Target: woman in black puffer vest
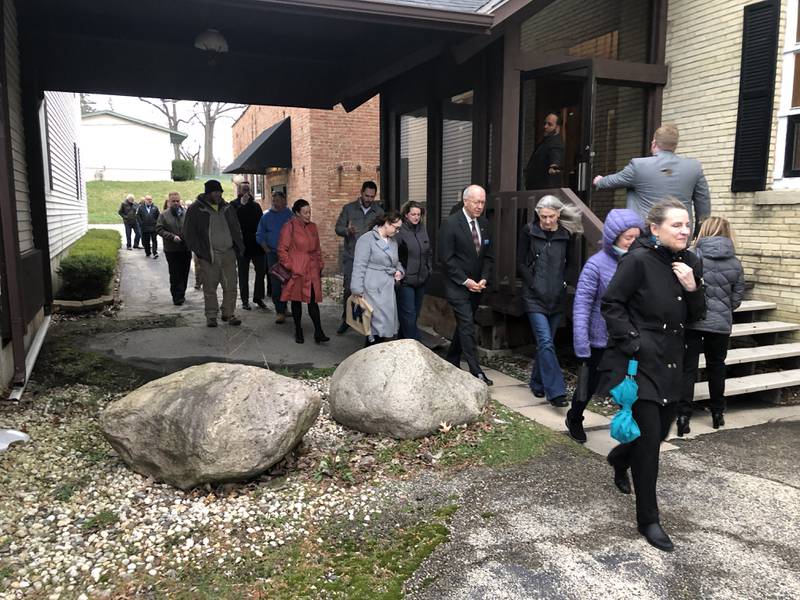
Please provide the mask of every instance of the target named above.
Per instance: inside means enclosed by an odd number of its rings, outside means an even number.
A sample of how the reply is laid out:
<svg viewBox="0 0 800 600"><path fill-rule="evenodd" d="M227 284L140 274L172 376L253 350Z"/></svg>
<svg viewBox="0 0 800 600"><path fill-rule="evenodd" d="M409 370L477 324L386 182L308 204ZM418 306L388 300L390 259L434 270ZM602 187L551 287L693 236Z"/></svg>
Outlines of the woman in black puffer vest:
<svg viewBox="0 0 800 600"><path fill-rule="evenodd" d="M684 385L677 423L678 436L691 432L689 424L693 408L693 399L700 352L704 353L708 378L713 428L718 429L724 422L726 369L725 364L732 325L732 314L742 302L745 284L742 265L735 255L732 230L728 221L720 217L708 217L700 228L694 251L702 261L707 309L705 317L688 325L685 337L686 351L684 362Z"/></svg>

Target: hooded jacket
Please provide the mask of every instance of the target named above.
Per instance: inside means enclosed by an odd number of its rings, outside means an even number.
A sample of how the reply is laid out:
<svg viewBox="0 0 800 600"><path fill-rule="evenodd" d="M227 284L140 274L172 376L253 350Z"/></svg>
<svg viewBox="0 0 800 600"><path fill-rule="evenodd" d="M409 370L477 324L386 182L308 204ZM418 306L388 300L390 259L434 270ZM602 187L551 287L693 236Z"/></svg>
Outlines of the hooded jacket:
<svg viewBox="0 0 800 600"><path fill-rule="evenodd" d="M215 210L211 206L205 194L201 194L188 208L184 217L183 234L182 238L190 250L200 258L209 262L215 261L210 236L210 228L211 212ZM225 200L220 200L218 208L219 213L223 216L229 228L234 249L237 255L241 256L244 250L244 245L238 219L235 211Z"/></svg>
<svg viewBox="0 0 800 600"><path fill-rule="evenodd" d="M615 209L609 212L604 223L602 245L602 249L589 258L582 270L577 284L573 307L573 343L575 355L579 358L588 358L591 354L591 348L605 348L608 344L608 331L600 309L600 301L617 268L620 257L613 248L616 239L625 231L631 228L644 229L644 223L635 211L627 209Z"/></svg>
<svg viewBox="0 0 800 600"><path fill-rule="evenodd" d="M705 318L690 323L688 328L713 333L730 334L732 326L732 312L740 306L744 295L745 283L742 265L736 257L733 243L730 238L722 236L701 237L693 251L702 260L707 310Z"/></svg>
<svg viewBox="0 0 800 600"><path fill-rule="evenodd" d="M635 357L639 361L637 379L639 400L653 401L662 406L676 402L682 397L684 347L684 333L687 323L704 318L705 308L701 262L691 251L684 250L674 253L664 246L658 246L650 236L643 236L636 240L629 251L622 259L601 301L601 312L607 324L610 344L604 353L598 369L602 373L598 394L605 395L625 377L630 359ZM683 262L692 268L697 286L696 291L688 292L683 288L672 270L672 262Z"/></svg>

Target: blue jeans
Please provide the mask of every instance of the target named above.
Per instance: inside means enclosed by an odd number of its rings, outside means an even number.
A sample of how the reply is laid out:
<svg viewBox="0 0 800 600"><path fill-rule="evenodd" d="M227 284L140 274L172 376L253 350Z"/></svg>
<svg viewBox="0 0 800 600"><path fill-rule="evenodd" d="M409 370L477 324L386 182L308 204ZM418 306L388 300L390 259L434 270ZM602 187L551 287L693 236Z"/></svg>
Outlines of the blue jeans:
<svg viewBox="0 0 800 600"><path fill-rule="evenodd" d="M271 296L276 312L282 314L286 315L287 302L280 300L282 289L282 285L279 279L269 274L269 270L280 261L279 260L277 252L270 252L266 254L267 264L267 276L269 277L271 284Z"/></svg>
<svg viewBox="0 0 800 600"><path fill-rule="evenodd" d="M420 339L417 322L425 294L425 286L415 287L404 285L400 285L395 288L397 301L397 306L399 321L399 332L398 339Z"/></svg>
<svg viewBox="0 0 800 600"><path fill-rule="evenodd" d="M532 391L538 394L543 392L547 399L550 400L566 394L565 384L562 371L558 362L553 341L562 313L548 315L543 313L527 313L533 333L536 339L537 348L535 361L533 365L529 385Z"/></svg>

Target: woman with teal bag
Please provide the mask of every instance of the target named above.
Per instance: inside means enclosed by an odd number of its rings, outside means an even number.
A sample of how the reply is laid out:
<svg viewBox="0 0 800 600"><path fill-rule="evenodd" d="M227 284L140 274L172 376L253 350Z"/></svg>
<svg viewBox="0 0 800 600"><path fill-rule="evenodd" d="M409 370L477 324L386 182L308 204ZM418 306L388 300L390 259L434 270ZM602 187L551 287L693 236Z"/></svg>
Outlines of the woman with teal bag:
<svg viewBox="0 0 800 600"><path fill-rule="evenodd" d="M685 325L702 317L705 311L705 298L702 286L702 267L698 258L687 249L691 229L688 213L680 201L672 198L655 203L646 220L649 234L637 239L623 258L602 299L601 312L607 324L610 342L599 367L601 374L600 393L606 393L626 379L631 358L639 361L636 379L638 397L631 410L641 433L634 441L616 446L608 455L608 461L614 469L614 482L622 493L632 493L627 471L631 468L636 496L636 511L638 530L652 546L670 552L674 546L660 525L656 491L660 444L666 437L675 416L682 390Z"/></svg>

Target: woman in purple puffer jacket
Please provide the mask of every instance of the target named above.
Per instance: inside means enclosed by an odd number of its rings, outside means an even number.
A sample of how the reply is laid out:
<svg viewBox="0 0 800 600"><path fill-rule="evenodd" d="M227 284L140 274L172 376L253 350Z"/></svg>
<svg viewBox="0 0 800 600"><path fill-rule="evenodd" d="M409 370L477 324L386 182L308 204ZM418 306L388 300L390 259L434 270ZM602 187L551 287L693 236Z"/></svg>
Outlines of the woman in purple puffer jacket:
<svg viewBox="0 0 800 600"><path fill-rule="evenodd" d="M567 414L566 424L570 437L583 444L587 438L582 424L584 411L599 382L598 366L608 342L608 335L606 325L600 311L600 301L617 268L620 257L624 255L635 239L641 235L644 223L637 213L628 209L614 209L608 213L603 229L603 248L588 260L580 274L573 305L573 340L574 352L581 363L585 363L588 368L588 385L584 386L585 394L579 398L577 391L573 396L570 409Z"/></svg>

